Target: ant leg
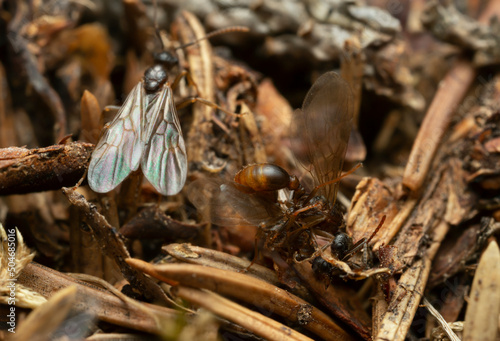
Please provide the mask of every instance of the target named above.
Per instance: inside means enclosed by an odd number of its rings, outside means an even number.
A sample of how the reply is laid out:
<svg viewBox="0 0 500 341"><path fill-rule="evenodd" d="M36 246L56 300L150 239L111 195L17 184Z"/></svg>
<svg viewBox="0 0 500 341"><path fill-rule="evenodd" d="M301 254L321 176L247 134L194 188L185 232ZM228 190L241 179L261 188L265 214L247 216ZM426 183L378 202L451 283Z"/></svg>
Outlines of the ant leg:
<svg viewBox="0 0 500 341"><path fill-rule="evenodd" d="M362 238L357 242L353 246L345 255L341 260L341 261L345 261L352 257L355 254L361 250L366 244L367 247L367 240L366 238Z"/></svg>
<svg viewBox="0 0 500 341"><path fill-rule="evenodd" d="M221 107L215 103L197 96L191 97L184 100L176 106L176 109L180 109L185 107L190 104L197 102L204 104L212 108L220 110L224 112L229 115L240 117L245 115L247 113L240 114L234 113L227 110ZM189 85L194 87L197 94L201 94L199 90L196 83L189 72L184 70L179 74L178 74L172 83L170 88L174 89L177 87L182 77L185 77Z"/></svg>
<svg viewBox="0 0 500 341"><path fill-rule="evenodd" d="M364 238L360 239L342 259L342 261L344 261L348 259L361 250L366 244L366 248L368 248L368 244L378 232L384 223L387 215L383 215L377 227L368 239Z"/></svg>
<svg viewBox="0 0 500 341"><path fill-rule="evenodd" d="M88 165L84 173L80 179L71 189L73 191L74 191L79 188L79 187L87 176L88 174ZM86 161L86 163L90 161L91 156L89 156Z"/></svg>
<svg viewBox="0 0 500 341"><path fill-rule="evenodd" d="M73 191L74 191L79 188L79 187L82 183L85 178L87 177L88 169L88 167L85 171L85 172L78 182L71 188L72 190Z"/></svg>
<svg viewBox="0 0 500 341"><path fill-rule="evenodd" d="M194 87L197 94L200 94L200 92L197 86L197 85L191 75L187 70L183 70L180 74L178 74L171 85L171 88L174 89L177 87L180 81L183 77L185 77L189 85Z"/></svg>
<svg viewBox="0 0 500 341"><path fill-rule="evenodd" d="M383 225L385 221L386 217L386 215L383 215L377 227L370 237L367 241L368 244L378 232Z"/></svg>
<svg viewBox="0 0 500 341"><path fill-rule="evenodd" d="M260 255L259 250L259 242L260 242L262 238L259 236L260 232L261 231L258 231L255 237L255 241L254 246L255 250L254 251L254 256L250 264L244 269L239 270L238 272L243 273L247 273L252 266L252 265L256 263L257 260Z"/></svg>
<svg viewBox="0 0 500 341"><path fill-rule="evenodd" d="M316 204L309 205L293 212L293 216L295 217L299 214L309 210L313 208L319 207L322 205L319 203L314 203Z"/></svg>
<svg viewBox="0 0 500 341"><path fill-rule="evenodd" d="M191 97L184 100L180 103L176 105L176 109L180 109L185 107L196 102L198 102L208 106L215 109L220 110L224 112L229 115L240 117L241 117L247 114L245 113L239 114L231 112L221 107L215 103L199 97Z"/></svg>
<svg viewBox="0 0 500 341"><path fill-rule="evenodd" d="M313 259L322 254L327 248L331 247L331 246L333 242L334 236L329 233L325 231L318 230L312 234L313 240L316 246L316 250L311 257ZM327 238L331 241L325 244L320 248L317 240L317 236L322 236Z"/></svg>
<svg viewBox="0 0 500 341"><path fill-rule="evenodd" d="M252 260L248 266L244 269L243 269L238 272L244 273L248 272L252 265L256 263L258 257L259 257L258 241L257 237L255 240L254 247L254 256Z"/></svg>
<svg viewBox="0 0 500 341"><path fill-rule="evenodd" d="M323 254L324 250L325 250L332 244L330 243L323 245L320 249L318 242L314 233L311 233L311 237L312 241L314 244L314 252L306 258L305 258L301 260L297 260L297 252L295 252L294 257L294 262L298 264L305 262L308 262L314 259Z"/></svg>
<svg viewBox="0 0 500 341"><path fill-rule="evenodd" d="M320 205L320 203L315 203L317 204L310 205L302 208L293 212L293 213L290 217L287 223L290 225L294 223L296 220L299 214L307 211L313 208L321 206ZM295 230L290 233L290 236L294 234L299 233L316 225L320 222L324 220L320 218L321 219L311 221L306 224L303 225L299 228Z"/></svg>

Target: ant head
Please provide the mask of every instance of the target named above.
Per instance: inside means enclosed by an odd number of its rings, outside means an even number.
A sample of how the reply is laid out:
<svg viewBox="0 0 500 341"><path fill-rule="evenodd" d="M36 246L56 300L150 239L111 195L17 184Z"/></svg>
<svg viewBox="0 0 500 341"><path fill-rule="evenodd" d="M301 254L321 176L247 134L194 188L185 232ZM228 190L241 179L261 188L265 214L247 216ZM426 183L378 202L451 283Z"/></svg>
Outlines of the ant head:
<svg viewBox="0 0 500 341"><path fill-rule="evenodd" d="M352 239L350 236L343 232L338 232L335 236L333 241L331 245L331 252L337 259L342 260L344 257L352 247L353 246Z"/></svg>
<svg viewBox="0 0 500 341"><path fill-rule="evenodd" d="M170 70L178 64L178 58L173 54L166 51L163 51L158 53L154 53L153 57L154 57L155 64L160 64L167 68L167 70Z"/></svg>

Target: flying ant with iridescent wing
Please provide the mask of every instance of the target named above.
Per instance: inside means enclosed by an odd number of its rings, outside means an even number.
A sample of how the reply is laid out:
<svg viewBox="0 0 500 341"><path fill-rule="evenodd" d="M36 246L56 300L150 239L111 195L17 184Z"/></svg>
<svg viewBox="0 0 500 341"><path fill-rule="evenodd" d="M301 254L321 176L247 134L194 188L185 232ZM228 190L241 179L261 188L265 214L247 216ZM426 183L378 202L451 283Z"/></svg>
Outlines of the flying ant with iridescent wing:
<svg viewBox="0 0 500 341"><path fill-rule="evenodd" d="M186 76L189 83L195 85L187 72L180 73L173 82L169 83L168 79L172 69L179 63L175 55L166 51L154 54L154 65L146 70L143 78L134 88L128 96L115 117L107 126L92 154L88 172L88 182L94 192L105 193L114 189L132 172L137 170L140 166L145 176L157 191L164 195L173 195L178 193L184 186L187 174L187 158L185 145L174 101L172 89L176 87L181 78ZM222 33L249 31L244 27L231 27L215 31L196 41L177 48L183 48ZM197 101L231 114L214 103L210 102L198 97L192 97L177 106L182 106L186 103L193 103Z"/></svg>
<svg viewBox="0 0 500 341"><path fill-rule="evenodd" d="M194 183L188 191L189 198L198 209L206 212L207 202L206 195L212 194L212 199L208 207L211 221L215 224L229 226L234 224L258 226L257 245L263 249L263 253L269 255L276 261L276 254L288 263L293 262L310 261L321 256L324 248L318 246L317 238L321 236L330 241L332 253L345 260L345 256L357 252L359 245L353 250L351 238L343 231L345 227L342 209L336 200L340 179L358 168L356 167L346 174L341 175L353 119L353 107L351 90L347 82L334 72L327 72L318 78L306 96L301 110L297 109L292 119L291 140L303 151L295 153L298 160L312 167L311 173L315 187L310 192L306 191L295 176L291 176L287 171L276 165L266 163L246 166L236 174L233 181L213 180ZM200 188L206 192L204 196L200 192Z"/></svg>

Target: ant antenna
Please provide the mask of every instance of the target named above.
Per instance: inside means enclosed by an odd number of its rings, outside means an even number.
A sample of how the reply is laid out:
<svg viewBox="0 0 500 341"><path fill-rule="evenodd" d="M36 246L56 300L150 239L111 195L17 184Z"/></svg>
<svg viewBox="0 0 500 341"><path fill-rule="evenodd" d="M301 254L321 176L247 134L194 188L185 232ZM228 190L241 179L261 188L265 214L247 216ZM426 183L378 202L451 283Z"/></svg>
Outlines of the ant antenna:
<svg viewBox="0 0 500 341"><path fill-rule="evenodd" d="M159 28L158 23L157 17L158 9L157 0L153 0L153 5L155 9L154 12L153 20L154 22L155 33L159 40L161 45L161 49L162 51L165 50L162 38L161 37Z"/></svg>
<svg viewBox="0 0 500 341"><path fill-rule="evenodd" d="M346 260L353 256L353 255L359 251L362 245L368 245L368 244L379 231L380 229L383 225L386 219L386 215L383 215L377 227L368 239L364 238L360 239L342 259L342 261Z"/></svg>
<svg viewBox="0 0 500 341"><path fill-rule="evenodd" d="M362 163L358 163L357 165L350 170L343 174L337 178L326 182L321 184L316 187L318 189L327 185L338 182L339 181L349 175L355 171L359 168L362 167Z"/></svg>
<svg viewBox="0 0 500 341"><path fill-rule="evenodd" d="M248 32L251 30L247 27L243 26L231 26L225 28L219 29L211 32L205 35L205 36L194 41L180 46L175 48L174 50L182 49L196 44L202 41L213 37L222 34L234 32ZM162 51L166 49L164 45L161 37L157 19L158 7L157 0L153 0L153 5L155 9L153 17L155 32L160 42Z"/></svg>
<svg viewBox="0 0 500 341"><path fill-rule="evenodd" d="M211 38L218 35L227 33L236 32L248 32L250 31L248 27L242 26L232 26L213 31L205 35L205 36L194 41L180 46L175 48L175 50L182 49L196 44L200 42L201 41Z"/></svg>
<svg viewBox="0 0 500 341"><path fill-rule="evenodd" d="M383 215L377 227L370 237L367 241L368 244L378 232L383 225L386 219L386 215Z"/></svg>

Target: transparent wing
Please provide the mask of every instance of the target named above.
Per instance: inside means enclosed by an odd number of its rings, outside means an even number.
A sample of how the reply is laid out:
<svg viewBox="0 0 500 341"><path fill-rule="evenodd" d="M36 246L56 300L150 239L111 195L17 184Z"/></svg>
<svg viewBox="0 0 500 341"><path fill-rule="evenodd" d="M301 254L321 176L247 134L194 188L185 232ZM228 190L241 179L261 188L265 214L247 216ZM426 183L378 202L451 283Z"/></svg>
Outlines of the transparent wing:
<svg viewBox="0 0 500 341"><path fill-rule="evenodd" d="M261 224L270 225L277 222L283 217L283 213L276 201L271 199L269 195L275 193L258 192L249 194L242 192L237 188L237 184L231 181L223 184L219 187L218 197L217 195L215 202L219 204L219 207L223 205L231 207L233 211L250 225L257 226ZM221 216L221 212L213 210L217 214Z"/></svg>
<svg viewBox="0 0 500 341"><path fill-rule="evenodd" d="M185 183L187 174L187 158L185 145L174 102L171 88L166 84L158 96L152 102L146 115L147 124L145 126L145 138L149 138L141 164L144 175L157 190L164 195L173 195L178 193L183 187Z"/></svg>
<svg viewBox="0 0 500 341"><path fill-rule="evenodd" d="M353 106L352 94L348 83L334 72L328 72L318 78L305 97L302 108L295 111L292 121L291 136L296 158L308 169L312 168L312 172L316 186L338 177L341 173L352 126ZM333 206L338 188L338 182L321 188L322 193Z"/></svg>
<svg viewBox="0 0 500 341"><path fill-rule="evenodd" d="M248 194L238 190L234 182L218 178L211 177L199 179L189 185L187 192L188 198L198 210L202 214L206 216L205 218L215 224L225 226L258 226L262 223L266 225L275 223L283 217L283 213L277 204L261 193Z"/></svg>
<svg viewBox="0 0 500 341"><path fill-rule="evenodd" d="M141 119L144 114L146 105L145 92L141 81L135 87L126 99L124 103L96 146L92 154L90 164L88 170L88 181L91 188L96 192L102 193L109 192L117 186L133 171L138 169L145 145L141 138Z"/></svg>

